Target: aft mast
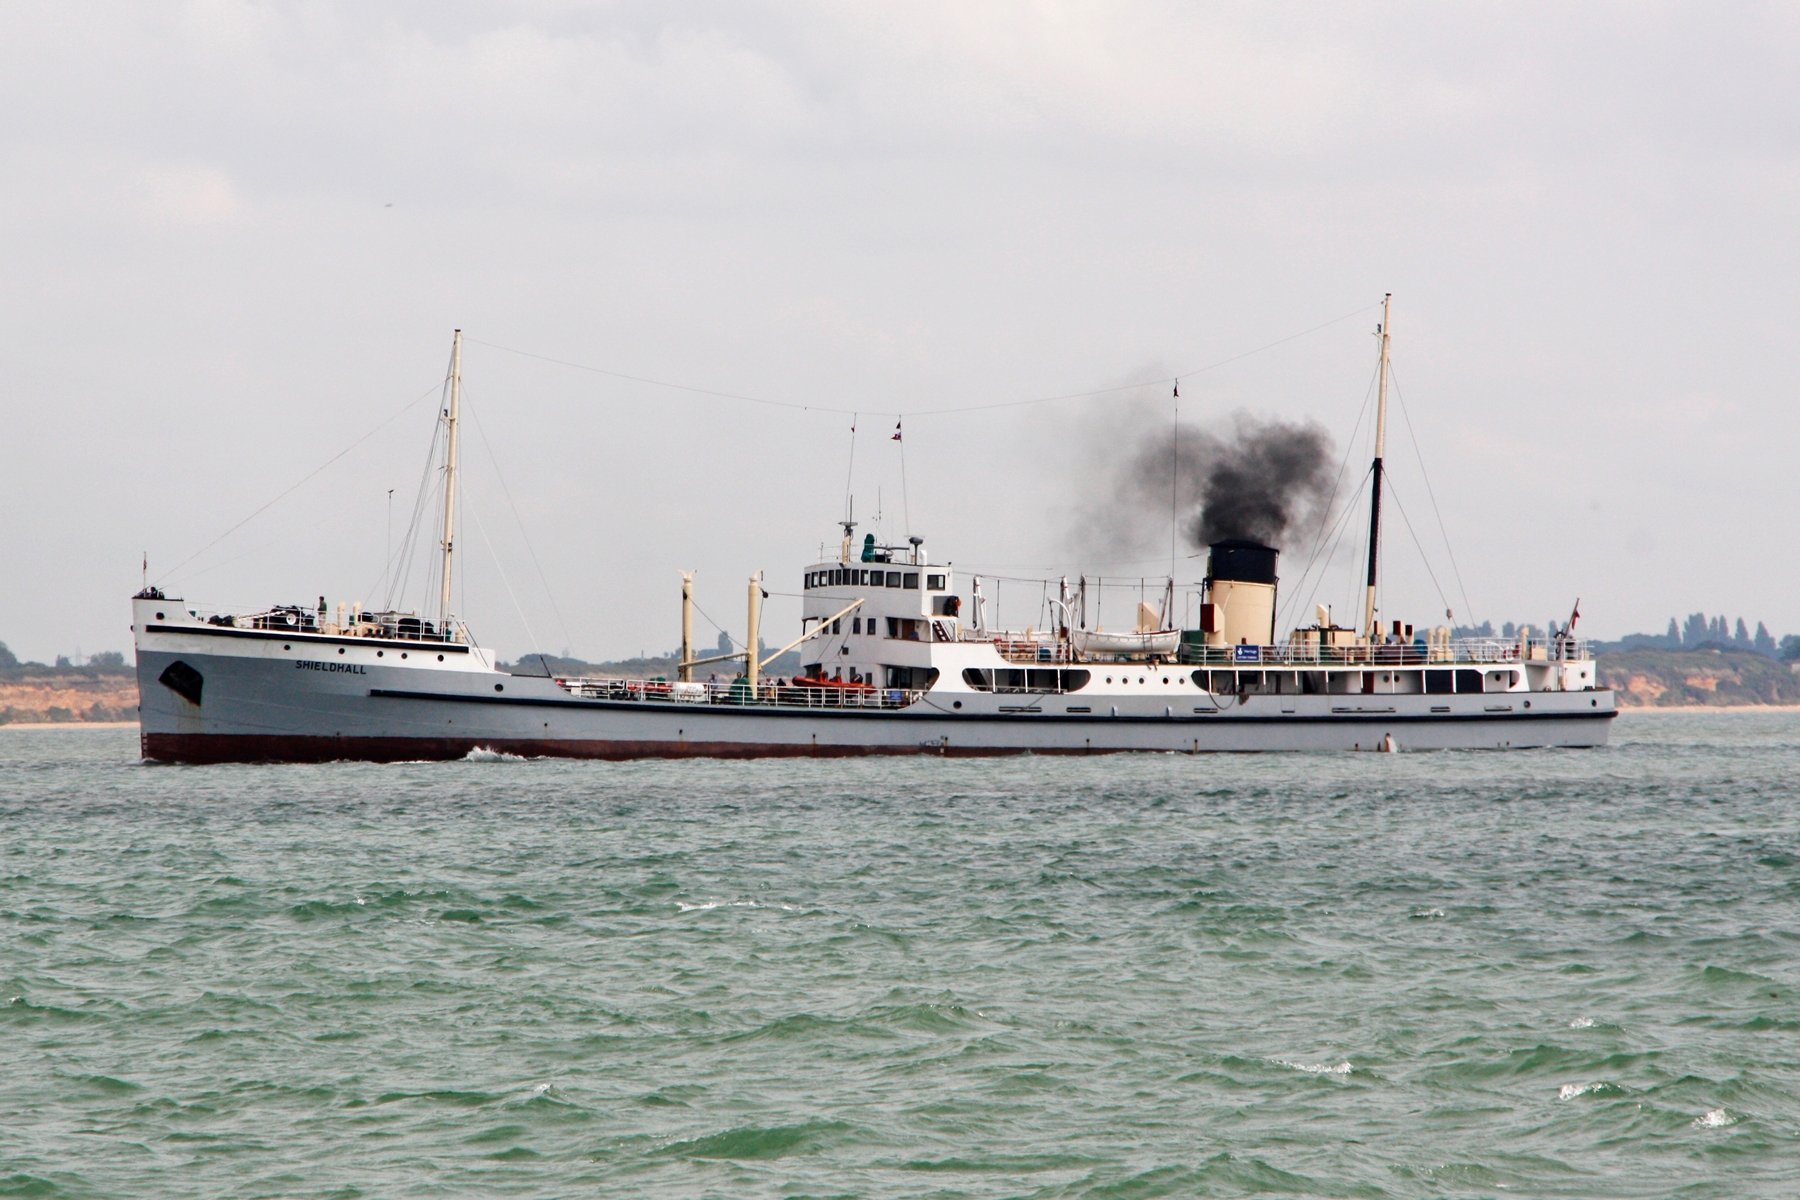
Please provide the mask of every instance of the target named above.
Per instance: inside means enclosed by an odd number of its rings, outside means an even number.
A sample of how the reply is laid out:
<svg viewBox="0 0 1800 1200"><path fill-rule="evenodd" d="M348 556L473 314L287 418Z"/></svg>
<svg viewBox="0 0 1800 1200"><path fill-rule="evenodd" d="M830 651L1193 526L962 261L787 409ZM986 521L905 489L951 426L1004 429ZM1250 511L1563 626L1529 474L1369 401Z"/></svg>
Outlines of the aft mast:
<svg viewBox="0 0 1800 1200"><path fill-rule="evenodd" d="M1375 616L1380 540L1380 510L1388 403L1389 347L1391 312L1391 293L1384 295L1382 321L1379 332L1380 340L1378 383L1378 404L1375 453L1372 467L1369 548L1364 628L1367 640L1372 644L1379 639L1379 631Z"/></svg>
<svg viewBox="0 0 1800 1200"><path fill-rule="evenodd" d="M454 540L455 499L459 444L461 330L454 330L450 377L449 405L445 413L447 429L439 628L440 636L449 639L448 624L452 599L452 575Z"/></svg>

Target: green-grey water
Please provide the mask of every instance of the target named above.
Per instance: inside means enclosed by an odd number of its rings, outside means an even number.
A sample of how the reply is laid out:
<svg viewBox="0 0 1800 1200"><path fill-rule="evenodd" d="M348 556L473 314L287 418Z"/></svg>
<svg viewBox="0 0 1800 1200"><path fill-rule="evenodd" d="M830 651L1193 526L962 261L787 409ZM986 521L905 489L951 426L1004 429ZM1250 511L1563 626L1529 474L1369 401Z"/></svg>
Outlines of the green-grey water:
<svg viewBox="0 0 1800 1200"><path fill-rule="evenodd" d="M195 768L138 765L134 730L0 731L0 1196L360 1197L633 1195L654 1197L1791 1196L1800 1190L1800 829L1800 715L1627 715L1603 752L598 764L548 761Z"/></svg>

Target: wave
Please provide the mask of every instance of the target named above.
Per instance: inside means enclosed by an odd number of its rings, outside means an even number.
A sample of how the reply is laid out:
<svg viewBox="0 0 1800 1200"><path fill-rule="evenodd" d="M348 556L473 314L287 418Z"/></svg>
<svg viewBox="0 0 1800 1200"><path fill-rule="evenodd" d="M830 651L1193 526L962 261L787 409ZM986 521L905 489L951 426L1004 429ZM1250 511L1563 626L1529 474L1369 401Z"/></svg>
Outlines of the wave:
<svg viewBox="0 0 1800 1200"><path fill-rule="evenodd" d="M777 903L761 903L751 900L722 901L718 900L705 901L691 904L677 900L676 904L680 913L700 911L708 911L718 908L764 908L777 909L787 912L798 912L803 910L795 906Z"/></svg>
<svg viewBox="0 0 1800 1200"><path fill-rule="evenodd" d="M1311 1074L1328 1075L1350 1075L1355 1069L1348 1060L1333 1065L1320 1063L1308 1064L1284 1059L1272 1059L1271 1061L1279 1065Z"/></svg>
<svg viewBox="0 0 1800 1200"><path fill-rule="evenodd" d="M695 1159L766 1160L813 1152L845 1139L854 1129L850 1124L833 1121L810 1121L797 1125L767 1127L747 1126L697 1138L671 1143L660 1152L668 1156Z"/></svg>
<svg viewBox="0 0 1800 1200"><path fill-rule="evenodd" d="M522 762L529 761L523 756L494 750L478 746L470 750L464 757L462 761L471 762Z"/></svg>

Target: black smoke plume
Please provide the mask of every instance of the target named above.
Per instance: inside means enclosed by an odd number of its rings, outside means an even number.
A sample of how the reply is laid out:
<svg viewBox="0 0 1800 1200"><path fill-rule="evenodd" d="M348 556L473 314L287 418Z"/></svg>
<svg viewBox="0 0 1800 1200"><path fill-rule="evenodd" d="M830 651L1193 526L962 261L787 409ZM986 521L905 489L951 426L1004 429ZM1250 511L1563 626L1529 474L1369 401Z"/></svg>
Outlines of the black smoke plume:
<svg viewBox="0 0 1800 1200"><path fill-rule="evenodd" d="M1197 551L1226 538L1242 538L1292 550L1312 535L1328 515L1333 485L1333 443L1327 431L1316 423L1263 420L1239 412L1220 429L1189 426L1144 430L1123 462L1115 460L1112 494L1090 511L1079 540L1087 553L1151 552L1166 548L1172 509L1185 547Z"/></svg>

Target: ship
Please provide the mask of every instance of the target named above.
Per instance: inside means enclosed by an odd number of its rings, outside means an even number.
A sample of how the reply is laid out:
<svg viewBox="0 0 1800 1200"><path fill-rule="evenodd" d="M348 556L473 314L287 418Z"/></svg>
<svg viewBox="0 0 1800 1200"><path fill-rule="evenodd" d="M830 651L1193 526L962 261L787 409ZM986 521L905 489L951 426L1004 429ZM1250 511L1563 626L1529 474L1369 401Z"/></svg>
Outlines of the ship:
<svg viewBox="0 0 1800 1200"><path fill-rule="evenodd" d="M439 420L445 445L436 614L344 603L286 604L251 613L208 611L147 584L132 600L144 760L182 763L448 760L479 754L607 759L1318 751L1402 751L1603 747L1616 711L1614 692L1600 685L1590 645L1568 626L1553 633L1473 638L1381 618L1376 610L1389 365L1389 310L1383 307L1364 610L1355 626L1339 626L1322 604L1310 624L1277 636L1280 548L1237 537L1210 544L1191 619L1178 609L1172 575L1157 604L1140 600L1127 630L1089 622L1090 580L1045 580L1045 625L1006 630L990 619L983 578L934 561L922 537L885 545L844 519L835 554L803 566L795 580L803 597L800 636L770 653L761 638L762 573L749 577L743 651L704 658L693 653L693 572L682 573L681 646L675 678L601 678L507 671L452 610L462 333L456 332ZM786 651L799 650L799 672L771 677L768 667Z"/></svg>

